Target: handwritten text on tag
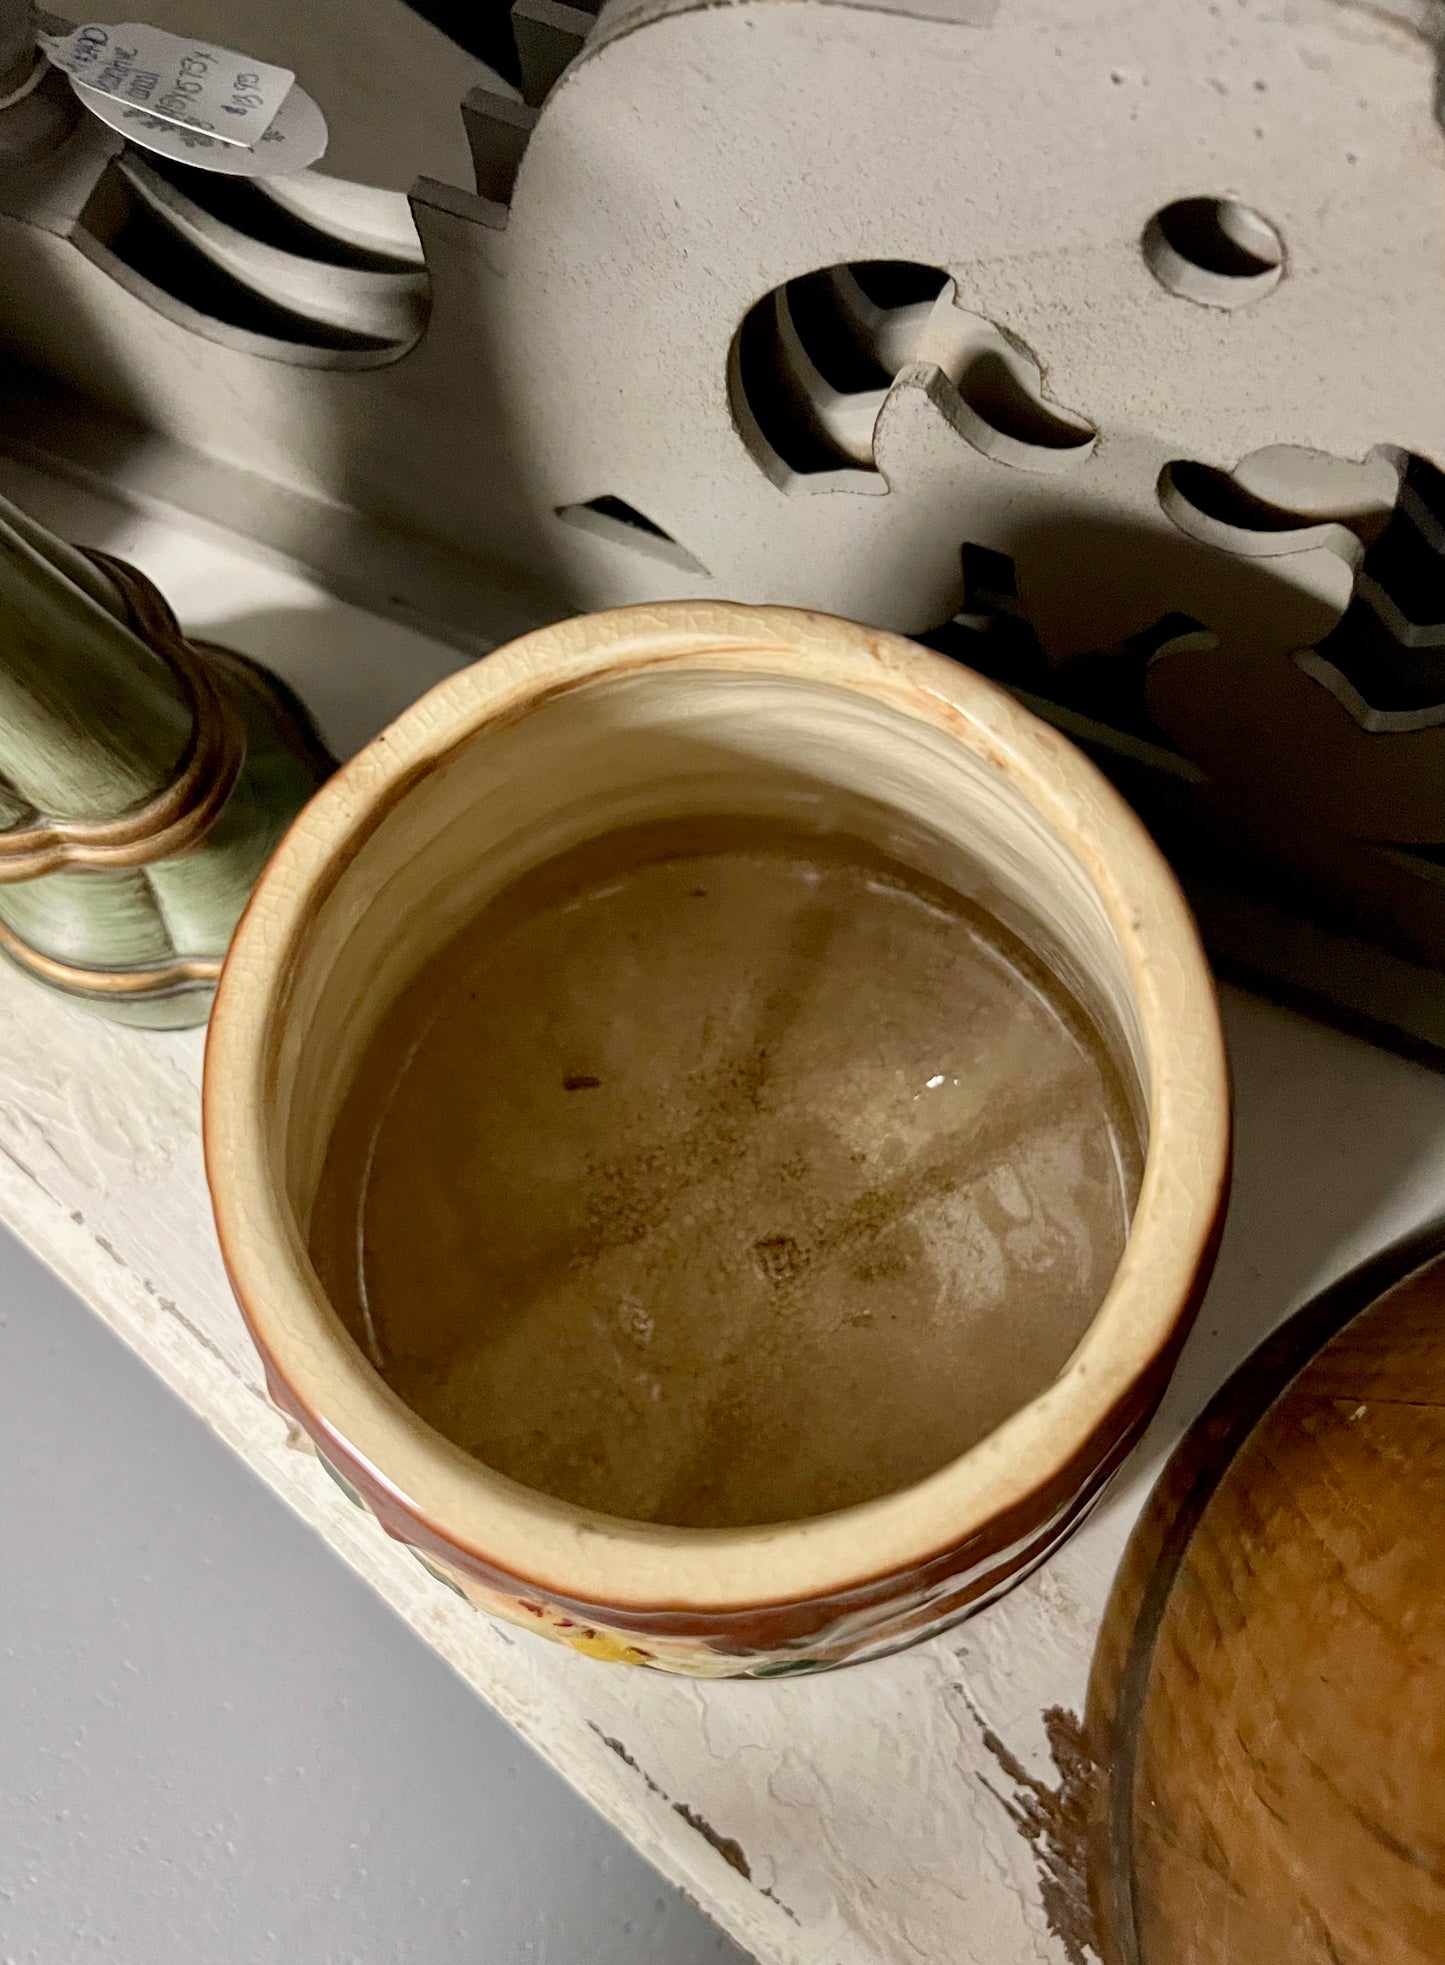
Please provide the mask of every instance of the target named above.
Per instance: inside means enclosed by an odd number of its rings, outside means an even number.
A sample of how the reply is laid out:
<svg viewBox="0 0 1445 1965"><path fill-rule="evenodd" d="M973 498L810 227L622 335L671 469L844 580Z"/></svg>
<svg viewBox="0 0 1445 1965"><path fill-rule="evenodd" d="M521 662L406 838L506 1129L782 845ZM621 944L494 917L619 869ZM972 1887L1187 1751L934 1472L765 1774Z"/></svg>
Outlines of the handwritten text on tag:
<svg viewBox="0 0 1445 1965"><path fill-rule="evenodd" d="M60 37L40 36L40 43L52 64L66 71L77 82L107 98L165 121L204 132L222 142L249 147L259 142L271 124L296 79L293 71L144 24L128 23L112 26L90 23Z"/></svg>

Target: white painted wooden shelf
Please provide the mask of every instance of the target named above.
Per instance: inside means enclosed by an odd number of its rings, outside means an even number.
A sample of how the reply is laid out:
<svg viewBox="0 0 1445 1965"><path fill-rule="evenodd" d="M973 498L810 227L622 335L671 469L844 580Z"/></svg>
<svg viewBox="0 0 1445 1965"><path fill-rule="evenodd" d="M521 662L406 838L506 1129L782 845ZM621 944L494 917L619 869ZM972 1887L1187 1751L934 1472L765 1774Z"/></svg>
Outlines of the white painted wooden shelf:
<svg viewBox="0 0 1445 1965"><path fill-rule="evenodd" d="M1225 999L1239 1095L1235 1198L1217 1276L1157 1423L1087 1524L1038 1574L976 1620L900 1657L817 1678L752 1684L683 1681L599 1664L491 1622L465 1606L344 1500L272 1408L220 1265L205 1191L198 1132L202 1033L154 1036L109 1027L0 971L0 1215L159 1375L638 1847L769 1965L1059 1965L1067 1955L1045 1916L1034 1851L1008 1810L1012 1784L986 1734L1042 1780L1052 1782L1041 1716L1051 1707L1080 1711L1095 1631L1126 1534L1172 1442L1222 1378L1290 1309L1345 1268L1436 1212L1445 1193L1445 1078L1233 991ZM327 596L295 568L240 541L155 511L141 516L7 462L0 487L64 533L131 558L161 585L187 626L269 661L302 691L334 746L351 749L463 656ZM287 1606L275 1604L277 1643L284 1643Z"/></svg>

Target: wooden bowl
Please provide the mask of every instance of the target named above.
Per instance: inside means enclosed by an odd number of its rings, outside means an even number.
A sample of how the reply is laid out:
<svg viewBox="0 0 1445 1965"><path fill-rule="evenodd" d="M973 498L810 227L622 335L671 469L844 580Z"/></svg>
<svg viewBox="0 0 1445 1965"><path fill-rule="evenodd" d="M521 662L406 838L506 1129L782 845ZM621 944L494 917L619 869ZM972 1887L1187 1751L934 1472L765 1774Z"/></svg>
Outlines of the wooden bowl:
<svg viewBox="0 0 1445 1965"><path fill-rule="evenodd" d="M1195 1419L1149 1498L1116 1577L1093 1661L1084 1742L1100 1774L1086 1855L1094 1922L1079 1933L1108 1965L1321 1965L1340 1959L1379 1965L1437 1965L1445 1945L1445 1615L1438 1579L1445 1564L1445 1229L1438 1221L1335 1283L1261 1344Z"/></svg>
<svg viewBox="0 0 1445 1965"><path fill-rule="evenodd" d="M972 672L888 634L796 610L679 602L576 619L525 637L439 685L338 773L303 813L265 872L231 947L210 1029L204 1093L207 1166L224 1256L278 1405L303 1426L330 1467L418 1557L480 1606L596 1654L698 1675L768 1675L876 1654L933 1632L998 1595L1048 1554L1079 1520L1153 1412L1211 1268L1229 1180L1229 1093L1214 991L1192 922L1167 866L1122 800L1068 742ZM499 887L539 861L625 823L750 804L780 778L883 801L904 834L941 840L972 869L976 893L1063 976L1120 1061L1147 1141L1143 1178L1124 1254L1104 1301L1057 1377L955 1460L903 1490L813 1519L742 1529L673 1528L596 1515L505 1479L427 1427L382 1381L324 1296L307 1251L309 1221L332 1128L368 1036L403 987Z"/></svg>

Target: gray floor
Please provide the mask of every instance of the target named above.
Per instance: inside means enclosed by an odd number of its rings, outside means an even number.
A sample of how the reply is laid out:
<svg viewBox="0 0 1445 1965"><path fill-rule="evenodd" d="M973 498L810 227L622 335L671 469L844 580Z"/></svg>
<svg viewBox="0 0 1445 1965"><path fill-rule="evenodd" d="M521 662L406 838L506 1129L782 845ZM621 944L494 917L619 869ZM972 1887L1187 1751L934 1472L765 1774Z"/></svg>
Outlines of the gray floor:
<svg viewBox="0 0 1445 1965"><path fill-rule="evenodd" d="M743 1965L743 1957L458 1681L56 1282L7 1236L0 1238L0 1965L520 1965Z"/></svg>

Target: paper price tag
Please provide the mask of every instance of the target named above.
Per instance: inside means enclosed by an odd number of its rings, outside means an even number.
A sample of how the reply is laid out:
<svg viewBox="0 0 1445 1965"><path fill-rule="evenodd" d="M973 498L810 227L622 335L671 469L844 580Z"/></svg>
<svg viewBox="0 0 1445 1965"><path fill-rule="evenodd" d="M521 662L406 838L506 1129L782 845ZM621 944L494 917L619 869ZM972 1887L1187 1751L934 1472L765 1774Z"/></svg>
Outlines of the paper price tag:
<svg viewBox="0 0 1445 1965"><path fill-rule="evenodd" d="M295 82L294 71L144 24L128 23L110 26L90 22L67 35L38 37L48 59L86 90L166 123L199 131L220 142L245 147L256 145L271 125Z"/></svg>
<svg viewBox="0 0 1445 1965"><path fill-rule="evenodd" d="M292 87L276 117L254 148L222 143L198 130L161 121L151 114L95 92L73 78L72 86L85 107L133 144L200 169L247 177L279 176L293 173L316 162L325 152L328 134L324 116L312 98L298 85Z"/></svg>

